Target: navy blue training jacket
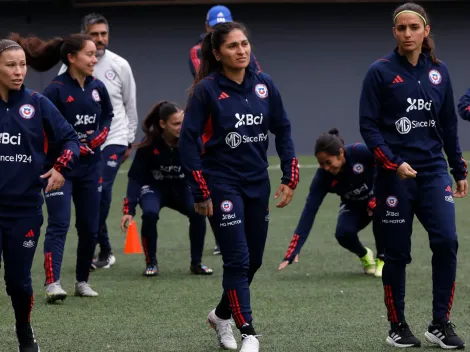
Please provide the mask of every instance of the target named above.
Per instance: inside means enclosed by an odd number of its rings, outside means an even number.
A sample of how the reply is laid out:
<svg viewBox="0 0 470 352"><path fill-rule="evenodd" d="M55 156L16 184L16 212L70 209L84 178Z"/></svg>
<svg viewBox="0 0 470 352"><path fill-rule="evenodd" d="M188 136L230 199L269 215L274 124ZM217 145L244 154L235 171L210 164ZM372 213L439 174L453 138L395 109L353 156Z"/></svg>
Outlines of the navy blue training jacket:
<svg viewBox="0 0 470 352"><path fill-rule="evenodd" d="M154 137L151 144L147 146L139 148L136 153L128 173L128 177L127 196L124 201L123 213L134 216L136 211L136 206L139 201L140 195L144 193L150 188L162 189L188 187L179 157L178 148L172 148L164 141L162 137Z"/></svg>
<svg viewBox="0 0 470 352"><path fill-rule="evenodd" d="M49 139L55 140L60 147L58 158L50 165L65 176L79 156L79 143L75 132L72 127L49 100L43 96L22 86L19 91L10 91L7 103L0 99L0 217L20 217L41 214L43 201L42 190L44 182L40 177L44 172L43 166L47 151Z"/></svg>
<svg viewBox="0 0 470 352"><path fill-rule="evenodd" d="M470 121L470 89L459 99L458 106L458 111L461 118L465 120Z"/></svg>
<svg viewBox="0 0 470 352"><path fill-rule="evenodd" d="M466 164L462 157L457 130L458 123L454 103L452 84L446 65L442 62L434 64L428 54L421 54L417 66L413 67L403 55L402 57L396 50L374 63L369 69L364 80L360 101L360 132L367 146L372 150L382 169L394 171L405 161L420 174L433 174L447 170L447 163L441 149L444 149L453 175L456 181L465 179L467 174Z"/></svg>
<svg viewBox="0 0 470 352"><path fill-rule="evenodd" d="M99 80L91 76L87 77L83 90L77 80L76 82L67 71L56 77L48 87L47 86L43 94L50 99L75 130L79 140L86 139L86 144L93 150L94 154L90 154L86 149L82 142L80 146L80 157L79 164L92 164L101 162L101 150L100 146L105 142L110 129L111 122L114 115L112 106L108 92L103 83ZM51 162L54 158L56 151L55 149L49 152L46 164ZM88 131L94 131L90 134L87 134Z"/></svg>
<svg viewBox="0 0 470 352"><path fill-rule="evenodd" d="M278 90L269 76L264 73L247 70L242 84L238 84L218 72L212 73L196 85L194 93L189 99L183 122L179 143L181 161L196 202L211 198L206 182L206 178L212 178L217 183L244 184L268 179L268 168L267 152L269 140L268 132L275 134L275 146L281 161L281 167L283 174L281 182L295 189L299 181L299 169L291 133L291 125L286 113ZM204 149L201 156L198 150L198 141L201 136Z"/></svg>
<svg viewBox="0 0 470 352"><path fill-rule="evenodd" d="M352 208L360 208L373 210L376 206L375 199L373 192L373 185L376 165L373 154L369 150L366 145L357 143L352 145L345 146L345 158L346 162L342 170L336 176L322 169L318 169L315 176L312 181L305 205L293 237L283 260L293 261L296 255L300 253L302 247L306 241L312 228L317 213L325 197L329 193L334 193L341 197L341 205L346 204Z"/></svg>

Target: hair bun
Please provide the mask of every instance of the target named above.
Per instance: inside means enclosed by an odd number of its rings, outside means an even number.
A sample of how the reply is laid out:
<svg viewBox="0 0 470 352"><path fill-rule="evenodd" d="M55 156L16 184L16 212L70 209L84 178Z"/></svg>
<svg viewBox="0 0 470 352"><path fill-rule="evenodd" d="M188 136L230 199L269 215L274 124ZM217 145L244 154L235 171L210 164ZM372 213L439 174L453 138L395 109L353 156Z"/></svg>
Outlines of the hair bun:
<svg viewBox="0 0 470 352"><path fill-rule="evenodd" d="M339 136L339 130L337 128L333 128L329 130L328 133L329 134Z"/></svg>

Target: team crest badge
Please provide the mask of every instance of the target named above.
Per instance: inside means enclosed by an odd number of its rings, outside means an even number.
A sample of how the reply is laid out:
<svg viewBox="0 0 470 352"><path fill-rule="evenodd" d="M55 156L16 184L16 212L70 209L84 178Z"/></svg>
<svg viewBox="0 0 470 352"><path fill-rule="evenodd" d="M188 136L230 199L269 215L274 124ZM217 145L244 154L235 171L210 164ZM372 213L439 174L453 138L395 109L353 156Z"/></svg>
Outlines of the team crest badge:
<svg viewBox="0 0 470 352"><path fill-rule="evenodd" d="M434 69L429 72L429 78L431 83L435 85L436 85L440 84L442 80L442 76L441 76L440 72Z"/></svg>
<svg viewBox="0 0 470 352"><path fill-rule="evenodd" d="M109 80L114 80L116 76L116 73L112 70L108 70L107 72L106 70L105 77Z"/></svg>
<svg viewBox="0 0 470 352"><path fill-rule="evenodd" d="M393 208L397 206L398 205L398 201L397 197L393 196L388 196L386 200L386 204L390 207Z"/></svg>
<svg viewBox="0 0 470 352"><path fill-rule="evenodd" d="M35 114L35 109L32 105L28 104L23 104L19 109L19 113L22 118L27 119L31 119Z"/></svg>
<svg viewBox="0 0 470 352"><path fill-rule="evenodd" d="M267 85L261 84L257 84L255 87L255 92L257 95L259 97L263 99L267 98L268 96L268 90L266 86Z"/></svg>
<svg viewBox="0 0 470 352"><path fill-rule="evenodd" d="M356 174L361 174L364 170L364 168L362 164L358 163L357 163L353 165L353 172Z"/></svg>
<svg viewBox="0 0 470 352"><path fill-rule="evenodd" d="M95 89L93 89L92 92L92 97L94 101L98 102L102 101L101 100L100 96L97 90Z"/></svg>
<svg viewBox="0 0 470 352"><path fill-rule="evenodd" d="M223 200L220 206L220 207L223 212L228 212L232 211L233 207L233 203L232 202L228 200Z"/></svg>

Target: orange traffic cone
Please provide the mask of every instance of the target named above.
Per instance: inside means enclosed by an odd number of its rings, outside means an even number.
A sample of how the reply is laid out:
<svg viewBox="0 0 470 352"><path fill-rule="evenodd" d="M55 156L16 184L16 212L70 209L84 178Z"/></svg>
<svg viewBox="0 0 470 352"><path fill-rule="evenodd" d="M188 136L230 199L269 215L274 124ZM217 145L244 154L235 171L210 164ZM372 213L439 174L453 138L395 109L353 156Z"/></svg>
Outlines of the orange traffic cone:
<svg viewBox="0 0 470 352"><path fill-rule="evenodd" d="M139 238L136 222L133 219L129 224L124 250L125 255L126 254L139 254L143 253L143 252Z"/></svg>

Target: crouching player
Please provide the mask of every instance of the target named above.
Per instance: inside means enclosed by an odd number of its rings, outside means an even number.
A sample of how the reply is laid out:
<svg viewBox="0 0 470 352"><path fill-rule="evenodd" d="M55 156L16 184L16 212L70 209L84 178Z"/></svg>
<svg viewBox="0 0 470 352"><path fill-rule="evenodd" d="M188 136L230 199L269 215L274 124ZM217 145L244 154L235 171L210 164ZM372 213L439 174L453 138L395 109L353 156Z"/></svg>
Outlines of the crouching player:
<svg viewBox="0 0 470 352"><path fill-rule="evenodd" d="M312 182L305 206L291 242L282 262L278 269L282 270L294 261L298 263L298 257L302 247L305 243L313 225L316 214L323 200L327 193L334 193L340 196L341 202L335 236L341 246L358 256L366 274L382 277L384 249L383 239L374 222L373 229L376 245L377 255L375 261L372 251L361 243L358 237L358 232L365 228L372 220L373 211L375 207L375 198L373 194L373 183L375 171L375 161L373 155L366 146L362 144L344 145L344 141L338 134L338 129L332 129L327 133L323 134L316 140L315 154L320 166Z"/></svg>
<svg viewBox="0 0 470 352"><path fill-rule="evenodd" d="M160 211L164 206L178 211L189 218L189 232L191 252L191 260L190 271L195 274L202 275L212 275L213 270L201 264L206 230L206 218L196 213L193 206L194 200L180 164L177 146L183 119L183 112L174 103L163 101L156 105L143 122L143 130L146 136L143 142L137 145L137 152L128 174L129 180L121 224L122 230L126 231L128 224L136 214L136 206L139 202L142 212L142 225L141 232L146 262L145 276L154 276L158 275L157 248L157 225Z"/></svg>

